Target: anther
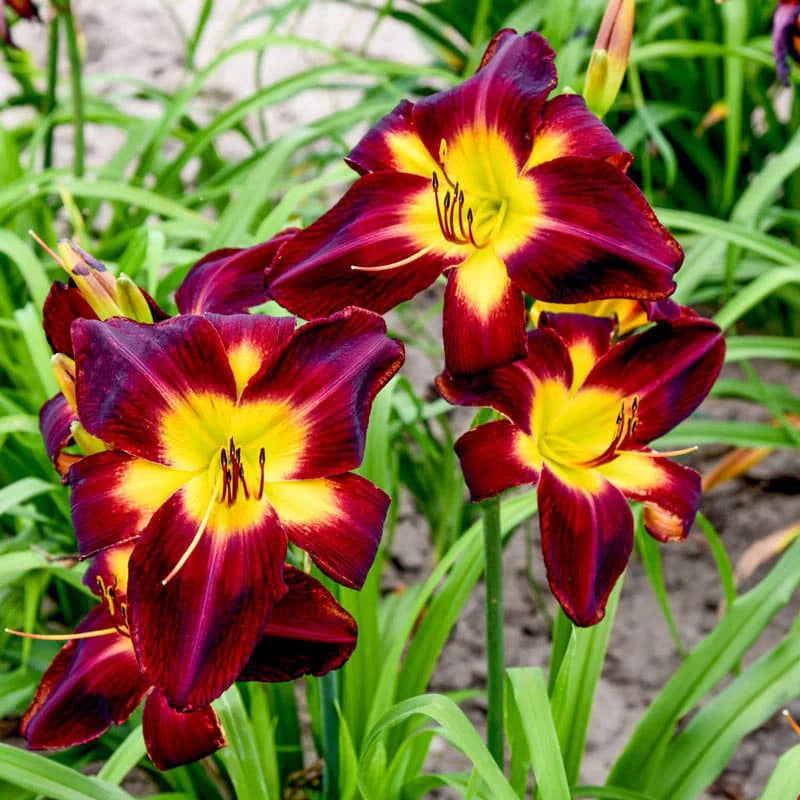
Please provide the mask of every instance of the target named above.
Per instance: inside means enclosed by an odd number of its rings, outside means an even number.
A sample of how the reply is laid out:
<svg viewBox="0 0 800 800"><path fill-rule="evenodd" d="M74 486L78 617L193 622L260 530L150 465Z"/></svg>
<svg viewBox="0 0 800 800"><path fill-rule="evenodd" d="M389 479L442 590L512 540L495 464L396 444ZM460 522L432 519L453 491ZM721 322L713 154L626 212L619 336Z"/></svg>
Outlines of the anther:
<svg viewBox="0 0 800 800"><path fill-rule="evenodd" d="M259 453L260 478L259 487L257 498L258 500L262 499L264 490L265 472L265 450L262 446Z"/></svg>
<svg viewBox="0 0 800 800"><path fill-rule="evenodd" d="M246 499L249 499L250 495L245 479L244 470L243 466L240 462L238 472L244 494Z"/></svg>

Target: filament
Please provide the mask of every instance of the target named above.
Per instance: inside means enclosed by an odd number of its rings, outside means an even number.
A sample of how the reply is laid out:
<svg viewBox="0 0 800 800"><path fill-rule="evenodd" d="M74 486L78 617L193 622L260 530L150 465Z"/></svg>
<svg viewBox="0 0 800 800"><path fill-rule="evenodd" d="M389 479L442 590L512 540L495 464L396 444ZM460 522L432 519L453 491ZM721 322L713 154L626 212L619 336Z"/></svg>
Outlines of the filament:
<svg viewBox="0 0 800 800"><path fill-rule="evenodd" d="M40 634L23 632L8 628L3 628L6 633L25 638L46 641L64 641L96 638L119 632L116 627L99 629L99 630L68 634Z"/></svg>
<svg viewBox="0 0 800 800"><path fill-rule="evenodd" d="M54 252L32 229L28 229L28 233L51 257L61 268L69 272L64 262L57 253Z"/></svg>
<svg viewBox="0 0 800 800"><path fill-rule="evenodd" d="M800 726L794 719L788 710L789 709L783 709L782 713L785 718L796 734L800 737Z"/></svg>
<svg viewBox="0 0 800 800"><path fill-rule="evenodd" d="M198 529L189 545L179 560L167 576L161 581L162 586L166 586L169 581L180 571L194 551L199 543L202 536L206 529L212 509L217 500L217 493L220 480L218 479L211 494L211 498L203 518Z"/></svg>

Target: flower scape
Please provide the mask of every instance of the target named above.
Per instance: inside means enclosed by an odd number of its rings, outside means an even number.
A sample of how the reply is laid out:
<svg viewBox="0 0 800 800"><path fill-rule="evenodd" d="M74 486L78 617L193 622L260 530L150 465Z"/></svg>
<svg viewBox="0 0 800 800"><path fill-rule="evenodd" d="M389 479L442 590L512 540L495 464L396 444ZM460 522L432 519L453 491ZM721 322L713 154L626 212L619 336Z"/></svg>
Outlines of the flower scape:
<svg viewBox="0 0 800 800"><path fill-rule="evenodd" d="M88 562L82 580L98 601L71 634L9 631L25 638L63 641L21 720L20 731L34 751L83 745L128 720L141 703L144 746L157 770L169 770L205 758L235 738L213 706L236 682L277 683L339 671L358 648L358 599L380 550L391 496L362 474L375 399L402 368L405 350L381 316L438 283L444 286L437 393L452 406L477 408L475 423L453 443L470 499L487 515L507 492L536 504L546 578L574 638L602 622L635 546L637 521L658 542L684 541L697 515L702 489L701 473L677 460L696 449L658 445L707 398L721 371L726 345L720 325L671 298L684 254L628 173L634 157L600 118L615 101L630 51L634 4L614 1L587 79L587 97L557 89L556 54L542 34L503 29L492 37L474 73L456 86L396 106L364 134L345 159L358 178L308 227L286 229L254 247L213 250L195 264L174 291L176 314L170 314L144 289L68 240L51 253L68 277L51 285L41 315L59 393L42 406L39 420L46 451L68 492L78 560ZM781 83L789 80L788 58L798 59L798 3L783 1L775 11L774 52ZM335 752L361 754L374 745L367 726L336 736ZM367 721L387 727L420 711L410 706L390 719L389 698ZM498 694L493 672L488 677L490 740ZM21 17L34 14L33 4L10 4ZM423 625L433 603L420 610L415 625ZM329 718L311 732L324 739ZM389 611L379 624L392 631Z"/></svg>

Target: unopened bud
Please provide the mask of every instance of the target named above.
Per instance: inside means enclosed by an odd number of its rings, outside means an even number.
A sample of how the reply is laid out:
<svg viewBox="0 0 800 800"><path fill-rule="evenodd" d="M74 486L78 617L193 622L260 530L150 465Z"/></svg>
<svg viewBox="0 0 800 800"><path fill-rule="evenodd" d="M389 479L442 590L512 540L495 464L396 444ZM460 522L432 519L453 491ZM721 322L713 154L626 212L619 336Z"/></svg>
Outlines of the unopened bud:
<svg viewBox="0 0 800 800"><path fill-rule="evenodd" d="M142 291L138 285L123 273L116 279L117 298L122 315L138 322L153 324L152 312Z"/></svg>
<svg viewBox="0 0 800 800"><path fill-rule="evenodd" d="M101 320L114 316L121 316L122 312L117 298L116 279L100 261L91 256L69 240L59 242L58 251L65 268L93 310Z"/></svg>
<svg viewBox="0 0 800 800"><path fill-rule="evenodd" d="M619 91L627 67L633 34L635 10L635 0L609 0L593 49L587 73L584 94L587 105L597 116L603 117L613 105Z"/></svg>
<svg viewBox="0 0 800 800"><path fill-rule="evenodd" d="M100 439L90 434L79 421L76 420L71 423L70 428L71 434L76 443L81 449L85 456L102 452L108 449L105 443Z"/></svg>
<svg viewBox="0 0 800 800"><path fill-rule="evenodd" d="M57 353L52 356L50 363L52 371L58 386L72 410L76 412L76 404L75 383L76 377L74 360L62 353Z"/></svg>

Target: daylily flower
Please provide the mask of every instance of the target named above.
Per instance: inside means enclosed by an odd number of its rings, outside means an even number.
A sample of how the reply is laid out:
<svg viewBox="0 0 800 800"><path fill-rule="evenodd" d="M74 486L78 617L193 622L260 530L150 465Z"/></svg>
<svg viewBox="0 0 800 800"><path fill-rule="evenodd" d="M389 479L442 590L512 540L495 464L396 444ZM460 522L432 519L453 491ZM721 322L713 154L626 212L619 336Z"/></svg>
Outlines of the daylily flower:
<svg viewBox="0 0 800 800"><path fill-rule="evenodd" d="M640 327L652 322L677 319L682 313L681 306L669 299L654 301L645 301L615 298L575 304L560 304L535 301L530 312L530 318L534 325L538 325L541 314L570 313L609 318L613 323L615 338L624 336Z"/></svg>
<svg viewBox="0 0 800 800"><path fill-rule="evenodd" d="M144 698L143 735L149 756L158 768L164 770L202 758L227 744L219 721L211 705L183 713L172 708L161 690L154 687L137 662L128 627L127 573L132 544L107 550L96 556L83 581L101 598L102 604L92 610L71 636L23 634L33 638L68 639L45 673L34 698L22 719L21 730L31 749L57 749L82 744L97 738L113 724L122 725ZM287 565L283 576L290 590L276 605L253 654L239 677L243 680L284 681L311 673L319 675L343 665L355 647L357 634L355 621L315 579Z"/></svg>
<svg viewBox="0 0 800 800"><path fill-rule="evenodd" d="M800 63L800 2L796 0L781 0L774 13L773 20L773 51L778 77L783 86L789 86L790 67L787 59L791 57L795 62Z"/></svg>
<svg viewBox="0 0 800 800"><path fill-rule="evenodd" d="M384 320L369 311L349 309L294 330L295 319L245 315L183 315L150 326L115 317L104 322L80 319L72 324L77 415L86 431L114 448L88 456L71 466L72 513L81 557L136 538L130 566L129 616L132 639L142 669L179 710L203 707L230 685L252 653L272 609L286 592L282 570L288 539L305 550L324 572L344 585L360 588L373 561L390 498L368 481L349 472L361 463L372 400L403 362L403 345L387 337Z"/></svg>
<svg viewBox="0 0 800 800"><path fill-rule="evenodd" d="M40 427L49 457L64 480L69 466L81 457L65 450L76 441L85 455L105 449L101 442L95 441L81 427L75 411L74 390L75 373L71 326L76 319L107 319L117 315L148 324L170 318L150 295L123 274L116 278L104 264L66 239L58 244L58 254L51 252L54 259L70 276L69 284L55 281L43 305L43 323L46 336L54 352L52 367L61 392L45 404L40 411ZM265 243L249 248L216 250L203 257L190 269L176 292L175 300L180 314L212 312L226 314L243 313L267 300L262 281L264 264L271 262L279 248L295 233L295 229L286 229Z"/></svg>
<svg viewBox="0 0 800 800"><path fill-rule="evenodd" d="M573 303L609 297L663 298L674 290L673 275L683 259L680 246L658 222L645 199L624 172L632 157L576 94L545 99L557 83L553 51L539 34L503 30L494 37L476 74L461 85L414 103L403 101L366 134L346 160L362 176L330 211L282 247L266 276L267 294L292 312L308 319L353 304L383 313L429 286L445 270L447 274L443 321L445 364L452 374L477 372L524 356L526 349L524 291L541 301Z"/></svg>
<svg viewBox="0 0 800 800"><path fill-rule="evenodd" d="M529 334L528 357L480 376L457 379L445 373L436 381L441 393L451 404L492 406L508 418L472 429L455 444L473 501L489 498L512 486L536 484L544 557L551 589L568 616L579 625L593 625L603 617L607 597L627 563L633 544L633 520L626 498L644 502L644 524L651 535L662 541L684 539L697 510L701 487L700 473L668 460L673 453L656 452L647 445L688 416L707 395L719 371L725 351L719 327L704 318L690 316L659 324L610 346L611 320L572 314L542 315L539 328Z"/></svg>

